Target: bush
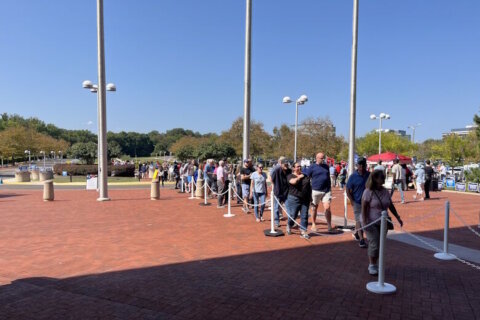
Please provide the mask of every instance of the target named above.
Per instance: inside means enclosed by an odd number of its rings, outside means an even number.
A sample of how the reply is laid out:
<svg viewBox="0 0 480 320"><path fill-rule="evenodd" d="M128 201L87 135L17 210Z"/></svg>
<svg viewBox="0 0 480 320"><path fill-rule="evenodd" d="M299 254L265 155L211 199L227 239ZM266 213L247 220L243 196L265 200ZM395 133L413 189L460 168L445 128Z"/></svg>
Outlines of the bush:
<svg viewBox="0 0 480 320"><path fill-rule="evenodd" d="M55 174L60 175L65 171L70 175L76 175L85 176L89 174L98 174L98 165L66 164L55 164L53 170ZM135 172L135 167L132 163L132 165L108 165L108 175L110 176L113 170L115 172L115 176L129 177L133 177Z"/></svg>

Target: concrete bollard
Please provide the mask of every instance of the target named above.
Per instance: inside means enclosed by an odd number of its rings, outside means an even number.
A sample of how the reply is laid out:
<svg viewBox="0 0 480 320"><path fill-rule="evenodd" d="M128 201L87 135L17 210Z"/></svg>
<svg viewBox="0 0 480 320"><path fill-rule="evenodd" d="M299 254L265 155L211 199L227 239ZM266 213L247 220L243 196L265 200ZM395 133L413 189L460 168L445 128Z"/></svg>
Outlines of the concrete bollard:
<svg viewBox="0 0 480 320"><path fill-rule="evenodd" d="M39 179L39 170L37 169L35 169L31 171L31 180L34 181L38 181Z"/></svg>
<svg viewBox="0 0 480 320"><path fill-rule="evenodd" d="M53 201L54 199L54 189L53 180L46 180L45 182L44 180L43 198L44 201Z"/></svg>
<svg viewBox="0 0 480 320"><path fill-rule="evenodd" d="M159 200L160 198L160 183L159 179L154 179L156 180L152 180L151 185L151 200Z"/></svg>
<svg viewBox="0 0 480 320"><path fill-rule="evenodd" d="M204 179L199 177L197 179L197 186L195 192L195 197L198 198L202 198L203 196L204 190Z"/></svg>

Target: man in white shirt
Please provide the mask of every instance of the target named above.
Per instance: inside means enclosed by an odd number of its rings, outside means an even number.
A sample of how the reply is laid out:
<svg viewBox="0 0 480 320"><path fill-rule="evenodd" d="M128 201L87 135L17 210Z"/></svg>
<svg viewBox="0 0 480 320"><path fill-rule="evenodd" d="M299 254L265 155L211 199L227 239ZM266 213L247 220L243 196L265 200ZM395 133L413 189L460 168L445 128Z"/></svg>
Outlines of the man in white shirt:
<svg viewBox="0 0 480 320"><path fill-rule="evenodd" d="M224 199L227 199L226 195L221 193L223 193L226 191L226 187L225 182L226 180L224 164L225 164L223 160L220 160L216 175L217 179L217 182L218 200L217 208L224 208Z"/></svg>

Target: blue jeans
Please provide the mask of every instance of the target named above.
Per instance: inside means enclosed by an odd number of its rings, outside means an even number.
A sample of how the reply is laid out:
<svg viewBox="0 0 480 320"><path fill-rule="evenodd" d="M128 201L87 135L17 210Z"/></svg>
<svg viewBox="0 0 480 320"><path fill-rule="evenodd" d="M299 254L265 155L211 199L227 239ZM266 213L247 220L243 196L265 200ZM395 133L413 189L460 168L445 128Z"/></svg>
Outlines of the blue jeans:
<svg viewBox="0 0 480 320"><path fill-rule="evenodd" d="M396 180L392 185L391 193L390 196L392 197L395 190L396 187L399 191L401 196L401 201L404 202L404 194L402 186L402 180Z"/></svg>
<svg viewBox="0 0 480 320"><path fill-rule="evenodd" d="M300 224L302 230L306 231L308 224L308 213L309 205L308 201L303 201L297 197L289 194L286 203L286 207L288 211L289 216L287 224L289 227L293 227L294 223L292 219L296 219L300 210L300 216L301 220Z"/></svg>
<svg viewBox="0 0 480 320"><path fill-rule="evenodd" d="M260 193L254 192L253 195L255 207L254 208L255 219L259 219L264 216L263 215L264 210L265 206L265 193ZM260 206L258 206L258 204L263 204Z"/></svg>
<svg viewBox="0 0 480 320"><path fill-rule="evenodd" d="M280 223L280 207L277 201L277 200L274 199L274 221L276 225L279 225ZM286 201L282 198L278 198L277 196L279 202L282 203L283 203ZM273 197L273 194L272 195Z"/></svg>

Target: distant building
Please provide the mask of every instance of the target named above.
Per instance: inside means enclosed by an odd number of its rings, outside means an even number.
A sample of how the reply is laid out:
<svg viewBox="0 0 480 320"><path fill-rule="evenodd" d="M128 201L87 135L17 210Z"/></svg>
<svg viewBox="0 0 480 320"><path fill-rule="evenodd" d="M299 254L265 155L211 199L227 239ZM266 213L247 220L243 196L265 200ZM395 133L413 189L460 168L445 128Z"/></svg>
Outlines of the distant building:
<svg viewBox="0 0 480 320"><path fill-rule="evenodd" d="M450 132L442 133L442 137L444 137L450 135L457 135L463 137L468 135L472 132L475 131L478 126L476 125L468 125L464 128L459 128L451 129L451 131Z"/></svg>
<svg viewBox="0 0 480 320"><path fill-rule="evenodd" d="M409 140L411 140L411 135L409 134L407 134L406 130L401 130L389 129L384 130L387 132L392 132L399 136Z"/></svg>

